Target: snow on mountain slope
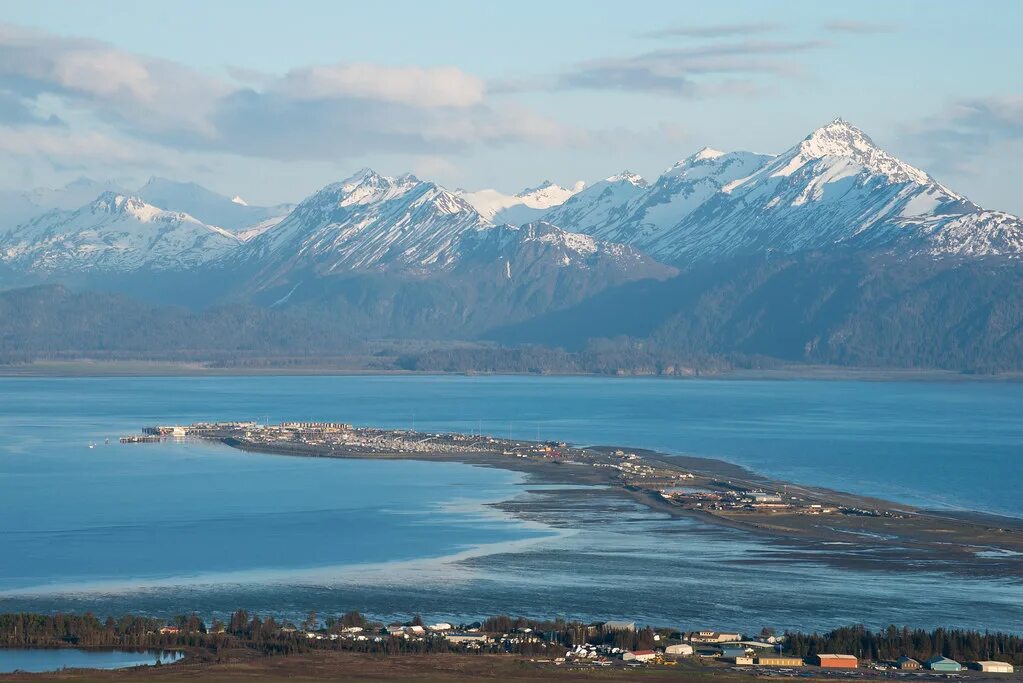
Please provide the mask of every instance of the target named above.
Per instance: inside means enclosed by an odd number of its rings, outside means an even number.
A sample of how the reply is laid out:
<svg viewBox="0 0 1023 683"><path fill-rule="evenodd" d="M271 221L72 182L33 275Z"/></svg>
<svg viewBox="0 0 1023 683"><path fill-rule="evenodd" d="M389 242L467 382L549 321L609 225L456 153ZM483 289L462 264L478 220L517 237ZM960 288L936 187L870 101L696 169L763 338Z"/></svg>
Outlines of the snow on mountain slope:
<svg viewBox="0 0 1023 683"><path fill-rule="evenodd" d="M89 204L75 211L50 211L0 236L0 259L23 270L42 272L81 272L85 271L130 272L148 269L163 271L188 270L223 258L234 251L240 243L237 237L223 229L207 225L184 213L168 211L150 205L138 198L107 191Z"/></svg>
<svg viewBox="0 0 1023 683"><path fill-rule="evenodd" d="M1023 255L1023 223L1012 215L984 210L874 144L866 133L838 118L779 156L738 152L724 153L707 147L676 164L644 190L601 182L545 213L543 219L571 230L635 246L667 263L681 263L772 251L791 252L840 246L888 250L904 256L927 254L934 256Z"/></svg>
<svg viewBox="0 0 1023 683"><path fill-rule="evenodd" d="M241 230L234 231L234 235L242 242L247 242L257 237L279 225L287 216L287 213L283 215L271 217Z"/></svg>
<svg viewBox="0 0 1023 683"><path fill-rule="evenodd" d="M585 188L585 182L577 181L572 188L566 188L546 180L534 188L527 188L513 196L504 194L496 190L488 189L472 192L461 190L456 193L472 205L483 217L496 223L505 223L517 225L536 220L548 209L562 204L571 197Z"/></svg>
<svg viewBox="0 0 1023 683"><path fill-rule="evenodd" d="M104 192L110 191L122 193L128 193L114 181L96 181L86 177L81 177L59 188L38 188L24 192L10 191L0 192L0 233L10 230L44 213L54 210L74 210L88 203Z"/></svg>
<svg viewBox="0 0 1023 683"><path fill-rule="evenodd" d="M678 162L663 174L651 185L640 185L631 180L622 180L620 176L613 176L615 192L606 194L578 195L577 200L547 212L543 218L566 228L595 235L604 239L632 244L649 252L649 247L687 215L728 184L753 173L772 157L745 152L724 153L705 147L696 153Z"/></svg>
<svg viewBox="0 0 1023 683"><path fill-rule="evenodd" d="M670 277L676 270L660 263L631 247L596 239L588 235L565 231L547 222L535 222L521 226L505 225L468 232L463 238L459 258L455 267L456 271L472 270L487 266L496 267L507 280L537 277L552 269L569 268L601 272L602 286L606 286L608 278L616 283L633 279Z"/></svg>
<svg viewBox="0 0 1023 683"><path fill-rule="evenodd" d="M255 238L247 245L244 258L261 264L277 276L292 268L311 268L321 275L351 270L360 271L400 270L409 271L446 269L455 260L458 241L465 231L493 227L467 201L432 183L423 181L411 175L389 178L366 169L341 182L329 185L300 203L276 228Z"/></svg>
<svg viewBox="0 0 1023 683"><path fill-rule="evenodd" d="M802 142L747 176L734 179L697 208L682 215L675 225L642 245L651 253L672 262L722 258L736 254L769 251L791 252L837 246L894 250L901 255L1018 255L1023 253L1023 222L1007 214L985 211L933 180L930 176L877 147L864 133L840 118L808 135Z"/></svg>
<svg viewBox="0 0 1023 683"><path fill-rule="evenodd" d="M531 188L527 188L515 195L525 206L538 209L545 209L562 204L570 197L585 188L585 181L577 181L572 188L565 188L546 179L538 186Z"/></svg>
<svg viewBox="0 0 1023 683"><path fill-rule="evenodd" d="M290 216L273 230L252 240L242 251L243 258L260 268L257 288L272 288L304 278L311 271L316 275L376 272L400 273L419 276L448 274L488 278L493 282L512 280L513 284L546 282L552 286L560 278L570 277L580 291L605 287L608 283L646 277L665 277L676 271L631 248L539 223L523 226L495 225L477 212L468 202L443 188L410 175L390 179L366 169L344 181L329 185L297 206Z"/></svg>
<svg viewBox="0 0 1023 683"><path fill-rule="evenodd" d="M545 212L543 216L544 221L562 226L570 226L575 231L587 234L602 234L607 226L618 226L629 217L629 208L635 200L646 193L648 186L647 182L640 176L627 171L623 172L593 184L574 195L562 204Z"/></svg>
<svg viewBox="0 0 1023 683"><path fill-rule="evenodd" d="M244 232L275 218L281 220L293 207L289 205L280 205L268 207L252 206L237 196L232 199L214 192L193 182L179 182L158 177L153 177L138 190L136 195L148 203L168 210L186 213L209 225L215 225L236 233Z"/></svg>

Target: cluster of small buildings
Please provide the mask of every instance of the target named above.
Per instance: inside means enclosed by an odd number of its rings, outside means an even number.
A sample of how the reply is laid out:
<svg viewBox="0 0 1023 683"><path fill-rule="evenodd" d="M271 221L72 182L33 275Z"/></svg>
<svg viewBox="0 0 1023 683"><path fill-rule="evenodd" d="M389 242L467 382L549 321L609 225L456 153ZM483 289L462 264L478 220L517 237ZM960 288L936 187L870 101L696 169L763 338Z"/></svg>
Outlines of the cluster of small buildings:
<svg viewBox="0 0 1023 683"><path fill-rule="evenodd" d="M1014 666L1010 663L998 661L982 661L970 662L965 665L944 656L937 655L922 663L907 656L901 656L892 664L893 668L910 671L924 669L945 673L957 673L966 668L989 673L1014 673Z"/></svg>
<svg viewBox="0 0 1023 683"><path fill-rule="evenodd" d="M280 627L279 634L290 634L316 641L338 641L382 643L394 639L415 642L442 640L465 651L514 651L517 646L527 645L564 652L564 656L536 661L563 665L610 666L616 663L637 666L646 664L675 665L681 658L694 657L727 662L737 667L788 669L809 665L828 670L854 670L866 667L877 670L928 671L938 674L954 674L970 669L985 673L1012 674L1016 670L1011 663L999 661L977 661L963 664L940 654L922 662L904 655L891 662L861 662L856 656L838 653L818 653L805 658L781 652L786 639L769 635L748 639L738 632L704 630L681 633L678 642L670 642L663 632L653 634L655 649L630 649L599 642L586 642L575 645L566 651L560 643L560 631L541 633L524 626L505 633L485 632L479 624L457 627L444 621L429 625L392 623L385 626L347 626L326 630L300 630L291 625ZM593 641L612 641L609 635L637 633L634 621L611 620L590 625L587 630L587 639ZM179 625L167 625L160 628L158 633L176 635L185 632Z"/></svg>
<svg viewBox="0 0 1023 683"><path fill-rule="evenodd" d="M283 634L297 634L310 640L325 641L338 641L383 643L389 640L398 639L409 642L424 642L428 640L442 640L452 645L456 645L466 650L477 650L485 646L501 645L509 648L524 643L533 643L554 647L554 643L546 642L541 635L528 628L519 629L511 633L498 635L485 633L479 627L469 627L457 628L451 624L442 622L436 624L426 625L393 623L383 627L346 626L335 631L302 631L292 626L284 626L278 631Z"/></svg>
<svg viewBox="0 0 1023 683"><path fill-rule="evenodd" d="M846 509L835 505L805 500L794 496L786 496L781 493L752 489L715 489L688 487L673 488L669 487L659 491L662 497L676 505L688 509L734 512L792 512L800 514L819 515L839 512L845 513Z"/></svg>
<svg viewBox="0 0 1023 683"><path fill-rule="evenodd" d="M143 435L161 438L178 438L193 437L223 440L230 439L251 447L315 453L363 455L413 453L457 453L500 452L495 438L471 435L422 433L403 430L388 430L357 428L348 423L338 422L289 421L278 424L262 424L252 421L198 422L188 425L162 425L143 428Z"/></svg>
<svg viewBox="0 0 1023 683"><path fill-rule="evenodd" d="M679 658L695 656L726 661L738 666L786 668L811 665L822 669L837 670L851 670L861 668L861 662L856 656L836 653L819 653L806 658L779 653L785 637L767 637L744 640L741 633L704 630L685 633L682 637L683 642L668 644L656 650L631 651L599 645L578 646L566 654L566 659L618 659L625 662L642 663L650 662L670 663ZM1013 664L997 661L977 661L965 665L943 656L935 656L921 663L904 655L894 662L872 664L873 669L926 670L938 673L957 673L967 668L988 673L1014 673ZM606 622L603 628L606 632L636 628L632 622Z"/></svg>
<svg viewBox="0 0 1023 683"><path fill-rule="evenodd" d="M732 642L731 637L735 634L723 634L719 636L729 640L714 640L703 636L697 641L702 643L721 642L718 658L732 662L739 666L797 667L809 664L824 669L858 669L861 664L857 657L847 654L819 653L806 658L779 654L755 654L753 650L765 644L761 642ZM949 658L940 655L931 658L922 663L907 656L902 656L893 662L873 664L872 668L878 669L919 670L923 669L939 673L956 673L968 668L989 673L1014 673L1014 666L1008 662L990 661L971 662L965 666Z"/></svg>

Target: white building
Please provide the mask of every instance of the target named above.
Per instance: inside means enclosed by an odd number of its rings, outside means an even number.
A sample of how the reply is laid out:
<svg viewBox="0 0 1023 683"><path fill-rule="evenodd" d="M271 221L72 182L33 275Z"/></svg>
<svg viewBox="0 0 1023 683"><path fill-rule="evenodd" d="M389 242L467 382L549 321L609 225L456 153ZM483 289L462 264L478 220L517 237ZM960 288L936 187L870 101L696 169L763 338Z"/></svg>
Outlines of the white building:
<svg viewBox="0 0 1023 683"><path fill-rule="evenodd" d="M486 643L490 640L488 636L482 633L449 633L444 636L448 642L457 644L468 643Z"/></svg>
<svg viewBox="0 0 1023 683"><path fill-rule="evenodd" d="M622 654L622 661L629 661L646 662L655 659L656 655L656 652L652 650L639 650L635 651L624 651Z"/></svg>
<svg viewBox="0 0 1023 683"><path fill-rule="evenodd" d="M969 664L970 668L989 673L1014 673L1014 669L1013 665L1005 662L995 661L980 661Z"/></svg>
<svg viewBox="0 0 1023 683"><path fill-rule="evenodd" d="M704 630L705 631L692 632L687 635L687 639L691 642L712 643L737 642L742 640L741 634L733 633L710 631Z"/></svg>

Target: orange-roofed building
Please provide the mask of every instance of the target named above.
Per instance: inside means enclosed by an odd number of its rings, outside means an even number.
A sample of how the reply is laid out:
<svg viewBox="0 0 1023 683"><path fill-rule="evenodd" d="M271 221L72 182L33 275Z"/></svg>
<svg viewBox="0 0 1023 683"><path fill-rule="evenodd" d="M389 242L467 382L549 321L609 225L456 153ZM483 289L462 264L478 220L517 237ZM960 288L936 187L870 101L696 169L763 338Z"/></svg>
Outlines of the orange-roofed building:
<svg viewBox="0 0 1023 683"><path fill-rule="evenodd" d="M855 656L840 654L818 654L811 658L811 662L823 668L858 668L858 660Z"/></svg>

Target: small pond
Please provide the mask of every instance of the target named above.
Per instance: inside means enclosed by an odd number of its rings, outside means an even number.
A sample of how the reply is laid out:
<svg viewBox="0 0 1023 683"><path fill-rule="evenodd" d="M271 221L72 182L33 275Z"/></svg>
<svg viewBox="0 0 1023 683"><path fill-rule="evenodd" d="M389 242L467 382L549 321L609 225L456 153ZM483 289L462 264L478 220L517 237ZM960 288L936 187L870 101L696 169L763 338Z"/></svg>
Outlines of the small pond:
<svg viewBox="0 0 1023 683"><path fill-rule="evenodd" d="M66 668L117 669L143 665L166 664L172 663L184 657L183 652L166 650L160 651L89 650L65 648L26 648L6 649L0 648L0 674L18 671L35 673L61 670Z"/></svg>

